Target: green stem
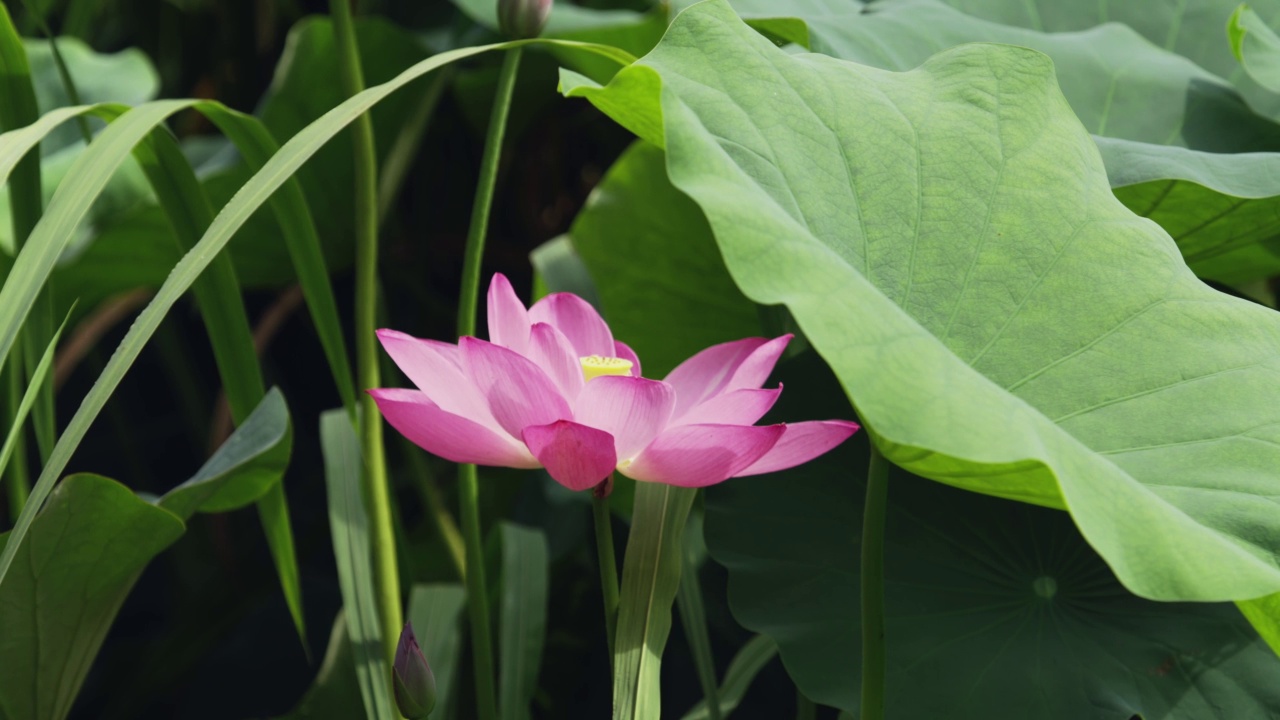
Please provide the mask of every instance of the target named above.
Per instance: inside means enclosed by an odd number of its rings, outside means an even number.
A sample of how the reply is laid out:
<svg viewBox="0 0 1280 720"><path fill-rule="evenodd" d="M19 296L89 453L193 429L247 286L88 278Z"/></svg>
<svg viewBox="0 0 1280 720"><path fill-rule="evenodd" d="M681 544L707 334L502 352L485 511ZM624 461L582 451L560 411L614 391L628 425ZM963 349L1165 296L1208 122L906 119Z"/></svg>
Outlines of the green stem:
<svg viewBox="0 0 1280 720"><path fill-rule="evenodd" d="M518 47L507 51L503 62L482 158L465 254L457 327L459 336L471 336L475 334L481 264L506 124L521 53ZM465 577L472 634L473 658L479 720L496 720L497 714L494 682L495 675L481 537L478 481L475 465L463 464L459 470L460 515L466 550L466 570Z"/></svg>
<svg viewBox="0 0 1280 720"><path fill-rule="evenodd" d="M479 292L481 265L497 174L514 85L522 53L521 46L506 51L500 74L493 108L482 157L465 256L458 316L459 335L474 335Z"/></svg>
<svg viewBox="0 0 1280 720"><path fill-rule="evenodd" d="M884 720L885 682L884 581L884 536L889 464L872 441L871 456L868 471L863 530L861 567L862 651L862 691L860 720Z"/></svg>
<svg viewBox="0 0 1280 720"><path fill-rule="evenodd" d="M461 522L466 554L465 582L472 635L472 652L476 691L477 713L480 720L497 720L494 663L480 521L478 477L476 465L464 464L459 466Z"/></svg>
<svg viewBox="0 0 1280 720"><path fill-rule="evenodd" d="M619 598L619 586L608 496L600 496L593 492L592 497L592 504L603 602L607 644L611 663L614 654Z"/></svg>
<svg viewBox="0 0 1280 720"><path fill-rule="evenodd" d="M376 331L378 284L377 170L373 129L368 113L357 118L352 126L354 145L356 270L355 321L358 384L362 388L375 388L380 384ZM389 488L383 443L381 417L371 396L362 396L359 428L365 465L370 514L375 581L385 654L389 662L393 658L402 623L401 595ZM339 58L341 80L345 96L352 96L364 90L364 80L357 47L354 25L348 0L330 0L330 6Z"/></svg>
<svg viewBox="0 0 1280 720"><path fill-rule="evenodd" d="M24 437L26 429L18 428L19 438L15 445L7 468L4 469L7 479L10 520L16 524L19 515L25 504L30 491L30 481L27 462L27 450ZM12 363L8 369L0 371L0 375L8 379L4 382L5 387L4 428L6 432L10 431L18 413L23 391L22 375L17 368L17 363Z"/></svg>
<svg viewBox="0 0 1280 720"><path fill-rule="evenodd" d="M797 720L815 720L817 715L815 703L804 695L797 686L796 698L797 704L796 716Z"/></svg>

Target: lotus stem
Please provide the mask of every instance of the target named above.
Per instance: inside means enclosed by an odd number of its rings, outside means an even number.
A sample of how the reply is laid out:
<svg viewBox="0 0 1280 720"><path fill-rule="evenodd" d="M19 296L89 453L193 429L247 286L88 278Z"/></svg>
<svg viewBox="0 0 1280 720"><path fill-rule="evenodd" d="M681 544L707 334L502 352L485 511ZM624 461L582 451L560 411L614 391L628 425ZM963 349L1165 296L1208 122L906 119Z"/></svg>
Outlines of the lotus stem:
<svg viewBox="0 0 1280 720"><path fill-rule="evenodd" d="M611 664L613 659L620 591L616 563L616 554L614 545L608 495L601 488L592 493L592 504L603 602L607 644ZM604 484L612 485L612 480L606 480Z"/></svg>
<svg viewBox="0 0 1280 720"><path fill-rule="evenodd" d="M482 158L465 254L457 327L459 336L471 336L475 334L481 264L503 141L522 50L517 47L506 52L500 74ZM475 465L461 465L459 471L460 516L466 550L466 569L465 578L472 635L473 658L479 720L496 720L495 672L482 549L477 473Z"/></svg>
<svg viewBox="0 0 1280 720"><path fill-rule="evenodd" d="M355 319L358 387L373 388L380 386L379 360L375 336L378 292L377 168L372 123L367 112L353 122L355 194ZM401 598L394 529L383 443L381 416L372 397L365 394L361 399L362 410L359 420L359 431L364 457L370 513L375 585L384 649L388 664L393 660L402 624ZM330 7L338 50L341 79L345 95L352 96L364 90L364 83L349 0L331 0Z"/></svg>
<svg viewBox="0 0 1280 720"><path fill-rule="evenodd" d="M889 464L872 441L867 480L862 543L861 570L862 666L861 720L883 720L885 701L884 563L884 537Z"/></svg>

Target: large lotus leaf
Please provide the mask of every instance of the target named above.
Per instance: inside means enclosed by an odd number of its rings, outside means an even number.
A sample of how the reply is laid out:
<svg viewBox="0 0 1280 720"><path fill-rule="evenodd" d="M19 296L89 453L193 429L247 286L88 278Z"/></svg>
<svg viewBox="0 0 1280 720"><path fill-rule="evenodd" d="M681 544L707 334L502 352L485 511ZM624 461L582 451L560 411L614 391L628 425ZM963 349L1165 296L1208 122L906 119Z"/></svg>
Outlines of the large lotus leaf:
<svg viewBox="0 0 1280 720"><path fill-rule="evenodd" d="M668 182L662 150L645 143L636 143L620 157L593 192L571 228L572 242L595 281L605 313L617 337L630 345L640 357L646 377L662 377L682 361L711 344L762 334L760 318L755 305L744 297L731 280L700 208Z"/></svg>
<svg viewBox="0 0 1280 720"><path fill-rule="evenodd" d="M890 0L863 8L843 0L810 0L798 9L788 2L761 8L759 3L734 3L735 10L752 24L781 32L786 29L769 24L768 18L785 17L802 21L807 37L790 37L797 42L805 39L810 50L884 69L910 70L942 50L971 42L998 42L1033 48L1052 58L1061 90L1087 129L1098 135L1219 152L1241 152L1280 147L1280 126L1253 113L1231 85L1180 56L1155 47L1127 26L1112 23L1080 32L1045 33L981 20L960 12L938 0Z"/></svg>
<svg viewBox="0 0 1280 720"><path fill-rule="evenodd" d="M1234 284L1265 277L1280 269L1280 263L1267 248L1253 246L1275 238L1277 197L1270 169L1247 176L1236 168L1242 156L1223 154L1280 148L1280 127L1252 113L1229 85L1183 58L1155 47L1125 25L1109 24L1081 32L1050 34L988 22L961 13L935 0L900 0L875 4L864 11L842 0L812 0L768 5L740 0L733 7L756 28L805 43L814 51L887 69L909 70L940 50L975 41L1005 42L1037 49L1052 57L1062 92L1086 127L1097 135L1105 163L1118 197L1135 213L1155 220L1175 239L1193 270L1200 276ZM1249 169L1275 164L1280 155L1257 153L1246 156ZM1188 166L1183 146L1199 150L1196 169Z"/></svg>
<svg viewBox="0 0 1280 720"><path fill-rule="evenodd" d="M886 72L818 55L789 55L742 23L725 2L708 1L680 14L656 50L600 90L562 77L567 92L587 96L624 124L665 140L669 179L703 208L735 283L755 302L785 305L834 371L891 460L918 475L980 492L1070 510L1082 532L1131 591L1165 601L1248 599L1280 590L1280 516L1274 502L1280 456L1280 408L1272 401L1280 346L1280 318L1273 311L1211 290L1188 271L1171 239L1155 224L1135 216L1113 197L1095 146L1058 90L1049 58L1024 48L975 44L946 51L910 73Z"/></svg>
<svg viewBox="0 0 1280 720"><path fill-rule="evenodd" d="M0 668L0 707L8 720L59 720L66 717L89 668L124 598L147 563L184 533L184 523L171 512L144 501L120 483L95 475L74 475L61 481L32 525L0 590Z"/></svg>
<svg viewBox="0 0 1280 720"><path fill-rule="evenodd" d="M1061 512L958 491L894 469L890 477L885 556L889 718L946 718L950 720L1092 720L1242 718L1272 717L1280 703L1280 663L1231 604L1149 602L1129 594ZM712 556L729 570L729 603L739 622L778 641L786 669L806 695L819 702L856 712L859 698L860 639L859 548L868 448L861 434L828 455L786 473L733 480L706 490L706 537ZM778 378L785 386L775 418L850 416L850 409L830 373L810 354L780 367Z"/></svg>
<svg viewBox="0 0 1280 720"><path fill-rule="evenodd" d="M1114 194L1133 211L1158 223L1177 241L1186 261L1200 276L1230 283L1240 283L1280 273L1280 176L1274 171L1280 164L1280 153L1219 154L1099 137L1096 142L1104 160Z"/></svg>
<svg viewBox="0 0 1280 720"><path fill-rule="evenodd" d="M1255 83L1238 64L1225 37L1225 29L1240 0L1199 0L1168 2L1161 0L1135 0L1127 2L1063 2L1059 0L945 0L965 13L996 22L1048 32L1058 32L1082 30L1106 23L1121 23L1133 28L1153 44L1188 58L1215 75L1225 78L1240 88L1254 106L1273 116L1280 110L1279 97ZM1252 0L1249 4L1266 24L1272 27L1280 26L1280 0Z"/></svg>
<svg viewBox="0 0 1280 720"><path fill-rule="evenodd" d="M1280 92L1280 39L1252 8L1242 3L1232 15L1228 24L1228 35L1232 51L1244 71L1251 79L1272 92Z"/></svg>

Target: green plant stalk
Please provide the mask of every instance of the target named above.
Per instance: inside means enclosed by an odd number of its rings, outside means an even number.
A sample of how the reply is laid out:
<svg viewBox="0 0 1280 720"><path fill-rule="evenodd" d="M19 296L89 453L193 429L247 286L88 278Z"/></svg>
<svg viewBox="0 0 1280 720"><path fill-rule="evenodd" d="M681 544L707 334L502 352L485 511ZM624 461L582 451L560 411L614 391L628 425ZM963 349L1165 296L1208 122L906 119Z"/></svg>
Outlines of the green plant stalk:
<svg viewBox="0 0 1280 720"><path fill-rule="evenodd" d="M481 265L503 141L522 50L518 46L508 50L504 56L482 158L465 253L457 326L459 336L475 335ZM482 548L477 471L474 465L464 464L459 467L460 516L466 549L466 583L471 626L478 713L480 720L496 720L495 672Z"/></svg>
<svg viewBox="0 0 1280 720"><path fill-rule="evenodd" d="M804 695L797 686L796 699L797 706L796 713L796 720L816 720L817 713L815 703Z"/></svg>
<svg viewBox="0 0 1280 720"><path fill-rule="evenodd" d="M0 6L0 131L8 131L30 125L40 117L24 46L6 10ZM16 251L21 249L43 215L40 155L38 144L22 156L7 182L11 209L11 221ZM34 372L41 354L53 333L53 316L50 286L47 281L39 292L30 317L22 329L21 338L12 353L13 373L21 382L23 376L20 369L25 365L28 380ZM56 439L53 382L51 375L41 384L33 418L33 425L42 460L47 460ZM15 408L22 391L12 399ZM0 368L6 360L0 352ZM22 480L24 496L28 485Z"/></svg>
<svg viewBox="0 0 1280 720"><path fill-rule="evenodd" d="M607 644L611 663L614 655L619 599L619 584L608 497L602 497L592 493L592 505L603 602Z"/></svg>
<svg viewBox="0 0 1280 720"><path fill-rule="evenodd" d="M376 336L378 285L377 165L372 123L367 112L353 122L355 194L356 281L355 296L355 322L358 387L377 388L380 382ZM394 656L402 622L401 593L382 430L381 416L371 396L361 397L362 412L359 421L359 433L363 452L367 494L370 504L370 528L377 602L385 652L389 663ZM341 80L345 95L352 97L365 89L349 0L331 0L330 7L338 49Z"/></svg>
<svg viewBox="0 0 1280 720"><path fill-rule="evenodd" d="M28 469L26 447L22 437L23 431L18 428L19 439L14 446L10 460L3 476L7 481L7 487L10 519L15 524L30 494L30 479ZM0 372L5 378L5 396L4 418L7 426L11 426L18 416L20 400L23 394L22 379L15 367Z"/></svg>
<svg viewBox="0 0 1280 720"><path fill-rule="evenodd" d="M708 720L721 720L722 715L718 689L718 682L707 623L699 575L700 563L691 541L695 530L701 535L701 524L694 525L691 518L690 527L686 527L681 577L676 599L681 620L704 695Z"/></svg>
<svg viewBox="0 0 1280 720"><path fill-rule="evenodd" d="M872 441L867 479L862 544L861 568L862 687L860 720L883 720L885 700L884 572L884 537L889 464Z"/></svg>

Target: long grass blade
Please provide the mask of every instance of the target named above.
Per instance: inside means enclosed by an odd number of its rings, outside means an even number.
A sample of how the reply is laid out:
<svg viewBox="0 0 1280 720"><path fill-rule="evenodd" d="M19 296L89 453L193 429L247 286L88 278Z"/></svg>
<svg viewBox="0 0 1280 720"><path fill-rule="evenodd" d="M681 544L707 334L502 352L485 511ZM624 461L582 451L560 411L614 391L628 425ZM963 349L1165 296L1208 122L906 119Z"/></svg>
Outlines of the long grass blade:
<svg viewBox="0 0 1280 720"><path fill-rule="evenodd" d="M614 658L614 720L658 720L661 709L659 680L662 654L671 628L671 610L681 578L682 538L687 518L697 490L652 483L637 483L631 531L625 552Z"/></svg>
<svg viewBox="0 0 1280 720"><path fill-rule="evenodd" d="M502 559L500 584L499 661L499 706L503 720L528 720L539 673L545 636L548 604L549 560L546 538L542 531L503 521L499 528L502 546Z"/></svg>
<svg viewBox="0 0 1280 720"><path fill-rule="evenodd" d="M321 416L320 433L325 462L330 524L348 631L367 718L377 720L396 718L390 698L389 669L382 652L381 631L371 567L367 517L362 496L362 465L359 447L351 424L343 411L328 411Z"/></svg>
<svg viewBox="0 0 1280 720"><path fill-rule="evenodd" d="M194 283L193 288L212 348L234 422L239 426L255 410L265 395L265 387L257 360L252 333L234 267L228 254L224 252L213 258L207 270ZM173 236L181 250L190 251L212 222L214 214L210 201L176 142L164 129L159 128L134 150L173 229ZM289 513L283 483L277 483L257 504L259 515L290 612L300 639L307 645L299 573Z"/></svg>
<svg viewBox="0 0 1280 720"><path fill-rule="evenodd" d="M234 234L316 151L360 114L406 84L446 64L492 50L536 42L595 53L627 64L635 58L610 46L557 40L538 40L464 48L441 53L411 67L391 81L369 89L340 104L293 137L240 190L220 212L195 248L185 255L132 326L66 428L32 490L31 498L15 526L12 537L22 540L38 510L90 426L165 315ZM18 328L27 316L36 295L73 230L88 209L76 206L81 199L91 203L122 159L166 115L191 106L203 110L224 107L211 101L169 100L138 105L106 128L77 162L101 163L90 168L77 167L58 189L33 237L16 261L8 281L0 291L0 359L11 349ZM111 115L119 106L65 108L45 115L34 125L0 136L0 179L6 178L24 145L31 146L53 127L83 112ZM0 555L0 583L4 580L14 556L11 542Z"/></svg>
<svg viewBox="0 0 1280 720"><path fill-rule="evenodd" d="M685 633L704 694L704 705L707 709L710 720L721 720L720 704L718 698L717 677L706 618L699 573L705 556L705 549L702 545L702 524L700 515L695 513L690 516L685 532L681 577L677 597L677 605Z"/></svg>
<svg viewBox="0 0 1280 720"><path fill-rule="evenodd" d="M0 478L2 478L7 465L22 434L21 428L38 397L40 388L50 373L57 344L68 321L64 320L62 324L55 332L52 338L34 369L32 382L29 383L18 406L15 418L0 449Z"/></svg>
<svg viewBox="0 0 1280 720"><path fill-rule="evenodd" d="M29 66L21 39L6 10L0 6L0 132L31 125L39 118L39 112ZM10 198L12 227L16 246L20 249L34 229L43 212L40 155L38 145L26 153L10 177L7 185ZM31 382L40 349L47 345L53 331L52 302L48 288L39 296L31 319L24 328L21 344L27 375L27 382ZM47 458L52 449L56 433L54 411L54 389L51 377L39 384L38 401L34 409L34 428L42 457Z"/></svg>

